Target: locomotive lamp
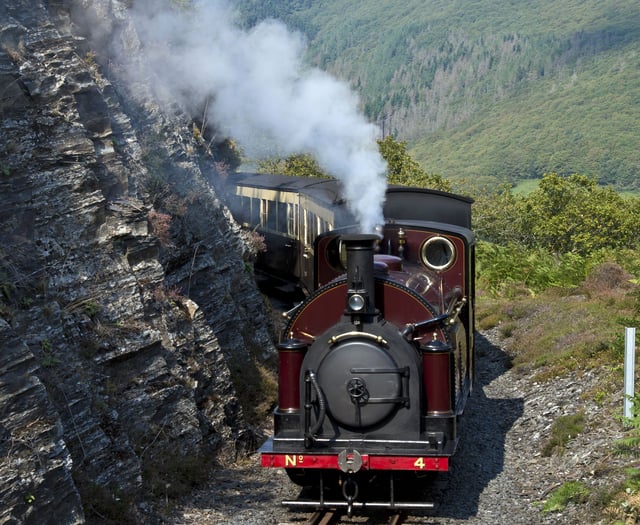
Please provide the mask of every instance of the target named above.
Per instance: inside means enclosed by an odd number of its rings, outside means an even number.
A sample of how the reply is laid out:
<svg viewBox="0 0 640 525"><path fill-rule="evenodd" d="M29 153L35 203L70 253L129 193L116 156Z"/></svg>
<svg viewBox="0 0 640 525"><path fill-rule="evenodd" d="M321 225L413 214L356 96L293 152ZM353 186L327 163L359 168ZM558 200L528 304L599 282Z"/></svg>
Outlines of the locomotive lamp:
<svg viewBox="0 0 640 525"><path fill-rule="evenodd" d="M406 241L406 234L403 228L400 228L398 232L398 237L397 241L398 245L398 256L402 258L404 258L405 247Z"/></svg>
<svg viewBox="0 0 640 525"><path fill-rule="evenodd" d="M347 303L348 310L355 312L359 312L365 308L367 301L364 296L359 293L355 292L348 296Z"/></svg>

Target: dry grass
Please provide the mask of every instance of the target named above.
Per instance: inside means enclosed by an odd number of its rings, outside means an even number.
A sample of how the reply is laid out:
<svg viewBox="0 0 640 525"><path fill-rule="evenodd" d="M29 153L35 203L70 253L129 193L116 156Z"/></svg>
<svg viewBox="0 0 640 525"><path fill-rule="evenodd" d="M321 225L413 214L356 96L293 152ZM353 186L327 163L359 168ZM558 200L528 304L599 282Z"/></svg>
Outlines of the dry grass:
<svg viewBox="0 0 640 525"><path fill-rule="evenodd" d="M637 524L640 520L640 493L637 486L620 490L605 509L605 513L612 523L624 525L632 525Z"/></svg>
<svg viewBox="0 0 640 525"><path fill-rule="evenodd" d="M522 295L508 300L485 297L478 297L477 320L479 329L483 330L498 327L500 334L505 340L505 347L513 357L514 367L524 372L533 373L538 380L601 367L611 367L621 363L623 348L624 319L634 318L640 289L630 282L631 277L616 265L606 263L594 271L590 277L580 287L570 290L551 289L535 297Z"/></svg>

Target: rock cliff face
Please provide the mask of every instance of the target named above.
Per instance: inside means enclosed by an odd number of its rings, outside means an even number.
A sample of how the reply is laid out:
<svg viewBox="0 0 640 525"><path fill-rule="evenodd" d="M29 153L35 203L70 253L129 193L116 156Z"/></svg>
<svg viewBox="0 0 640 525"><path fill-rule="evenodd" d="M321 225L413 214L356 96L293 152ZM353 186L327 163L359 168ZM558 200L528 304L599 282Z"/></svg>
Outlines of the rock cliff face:
<svg viewBox="0 0 640 525"><path fill-rule="evenodd" d="M177 107L167 111L155 102L148 86L123 84L107 53L88 40L86 22L96 15L128 37L135 58L135 32L128 25L125 6L118 1L7 0L0 5L0 451L0 523L153 522L153 496L165 498L182 493L206 474L212 463L252 447L256 438L244 422L233 379L235 369L248 377L257 377L257 366L272 352L269 322L246 263L237 230L210 183L216 174L210 158L200 155L188 117Z"/></svg>

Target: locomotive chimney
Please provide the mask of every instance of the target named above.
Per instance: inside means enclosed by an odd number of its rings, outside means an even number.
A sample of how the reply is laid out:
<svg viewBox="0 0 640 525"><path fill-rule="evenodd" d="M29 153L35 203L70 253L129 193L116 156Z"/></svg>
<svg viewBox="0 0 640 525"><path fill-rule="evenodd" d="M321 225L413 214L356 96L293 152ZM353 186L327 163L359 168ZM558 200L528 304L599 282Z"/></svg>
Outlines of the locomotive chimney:
<svg viewBox="0 0 640 525"><path fill-rule="evenodd" d="M358 324L360 316L372 316L376 314L375 299L374 256L374 246L379 237L371 234L354 234L342 236L341 240L346 247L347 257L347 282L348 288L346 302L346 314L352 316L354 323Z"/></svg>

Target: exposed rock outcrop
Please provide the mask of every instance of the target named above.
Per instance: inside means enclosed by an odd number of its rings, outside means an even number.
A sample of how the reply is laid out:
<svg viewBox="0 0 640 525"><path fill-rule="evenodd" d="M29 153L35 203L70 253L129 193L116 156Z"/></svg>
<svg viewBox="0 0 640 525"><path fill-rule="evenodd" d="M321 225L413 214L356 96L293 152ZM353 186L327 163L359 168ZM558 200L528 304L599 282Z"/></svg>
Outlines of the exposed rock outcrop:
<svg viewBox="0 0 640 525"><path fill-rule="evenodd" d="M231 375L235 368L247 374L271 351L269 323L251 274L244 262L237 230L209 181L214 164L199 157L188 117L177 107L168 112L155 103L150 87L124 85L104 53L86 40L86 13L103 17L107 25L126 34L135 56L135 31L128 25L125 6L118 1L7 1L0 8L0 391L0 523L79 523L98 519L125 522L153 522L153 508L144 497L179 494L204 475L214 460L253 446L254 435L244 422Z"/></svg>

